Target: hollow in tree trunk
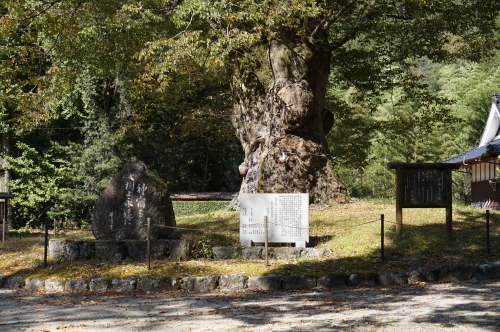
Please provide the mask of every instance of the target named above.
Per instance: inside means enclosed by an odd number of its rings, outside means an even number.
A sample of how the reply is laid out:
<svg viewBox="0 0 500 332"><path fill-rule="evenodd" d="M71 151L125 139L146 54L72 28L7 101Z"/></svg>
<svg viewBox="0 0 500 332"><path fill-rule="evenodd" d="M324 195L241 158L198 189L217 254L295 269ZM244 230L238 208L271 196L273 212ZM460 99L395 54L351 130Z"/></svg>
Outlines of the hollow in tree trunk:
<svg viewBox="0 0 500 332"><path fill-rule="evenodd" d="M233 93L237 100L237 104L234 109L233 122L245 154L245 166L239 168L244 177L240 193L310 193L310 203L323 203L344 201L348 193L346 187L334 174L329 162L329 153L325 137L332 124L331 114L324 109L326 87L329 73L331 50L326 47L312 46L302 41L295 35L273 39L258 46L238 58L237 65L232 82Z"/></svg>

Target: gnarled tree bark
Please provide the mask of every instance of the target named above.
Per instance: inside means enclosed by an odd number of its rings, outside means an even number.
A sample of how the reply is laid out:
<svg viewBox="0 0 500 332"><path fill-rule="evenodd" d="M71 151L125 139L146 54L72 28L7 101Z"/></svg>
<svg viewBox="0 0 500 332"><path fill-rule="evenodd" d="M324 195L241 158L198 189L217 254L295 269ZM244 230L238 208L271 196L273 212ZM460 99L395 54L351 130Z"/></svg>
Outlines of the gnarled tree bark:
<svg viewBox="0 0 500 332"><path fill-rule="evenodd" d="M10 193L8 183L10 180L10 170L6 168L8 162L7 158L11 153L11 148L10 141L6 133L1 133L1 153L0 158L2 169L2 175L0 179L0 192Z"/></svg>
<svg viewBox="0 0 500 332"><path fill-rule="evenodd" d="M8 162L7 157L11 155L11 145L7 133L1 133L1 152L0 156L1 168L2 175L0 179L0 192L10 193L10 188L9 190L8 184L10 180L10 170L6 167ZM12 213L7 213L7 224L12 225ZM4 216L7 207L3 204L2 210L0 214L0 218Z"/></svg>
<svg viewBox="0 0 500 332"><path fill-rule="evenodd" d="M348 193L346 187L334 175L328 159L329 154L325 136L331 127L331 114L324 109L326 87L329 73L331 50L328 46L313 45L303 40L295 33L281 33L271 40L253 48L248 52L242 52L237 61L237 66L232 81L232 91L238 102L234 107L233 124L244 150L246 167L241 167L245 172L240 193L310 193L310 203L326 203L334 201L344 201Z"/></svg>

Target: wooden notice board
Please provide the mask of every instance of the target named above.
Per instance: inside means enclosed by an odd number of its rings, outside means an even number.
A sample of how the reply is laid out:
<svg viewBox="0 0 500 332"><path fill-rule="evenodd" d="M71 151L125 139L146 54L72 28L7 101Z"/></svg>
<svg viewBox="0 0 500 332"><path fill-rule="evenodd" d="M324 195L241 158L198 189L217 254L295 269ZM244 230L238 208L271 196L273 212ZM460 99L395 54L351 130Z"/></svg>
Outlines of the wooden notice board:
<svg viewBox="0 0 500 332"><path fill-rule="evenodd" d="M446 208L446 228L449 234L451 234L452 228L452 187L451 170L460 168L458 164L442 163L402 163L392 162L387 165L388 169L396 169L396 235L402 235L402 208Z"/></svg>

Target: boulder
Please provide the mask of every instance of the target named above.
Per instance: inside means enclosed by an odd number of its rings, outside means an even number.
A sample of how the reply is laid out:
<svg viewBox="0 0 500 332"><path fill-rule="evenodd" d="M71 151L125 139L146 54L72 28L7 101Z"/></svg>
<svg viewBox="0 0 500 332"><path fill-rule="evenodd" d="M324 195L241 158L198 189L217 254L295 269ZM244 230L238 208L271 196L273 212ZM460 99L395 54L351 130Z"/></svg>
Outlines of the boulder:
<svg viewBox="0 0 500 332"><path fill-rule="evenodd" d="M306 258L311 258L326 257L330 255L331 254L331 250L330 249L318 248L303 248L301 253L301 257Z"/></svg>
<svg viewBox="0 0 500 332"><path fill-rule="evenodd" d="M224 275L220 277L219 282L219 289L223 291L240 291L245 289L247 284L248 279L249 278L238 274L230 274L228 275Z"/></svg>
<svg viewBox="0 0 500 332"><path fill-rule="evenodd" d="M437 274L438 270L431 269L425 268L420 268L418 269L410 272L408 276L408 283L412 284L420 282L433 282L437 281Z"/></svg>
<svg viewBox="0 0 500 332"><path fill-rule="evenodd" d="M496 261L496 262L481 265L480 268L482 272L487 278L492 279L500 279L500 261Z"/></svg>
<svg viewBox="0 0 500 332"><path fill-rule="evenodd" d="M108 283L105 279L101 278L94 278L90 280L89 285L89 289L94 292L104 292L108 290Z"/></svg>
<svg viewBox="0 0 500 332"><path fill-rule="evenodd" d="M399 271L401 272L386 271L388 272L381 272L378 277L378 282L383 286L390 286L406 284L408 283L408 278L405 272Z"/></svg>
<svg viewBox="0 0 500 332"><path fill-rule="evenodd" d="M345 274L337 274L329 273L325 275L324 275L317 280L317 285L322 288L332 288L338 286L343 286L347 285L349 277Z"/></svg>
<svg viewBox="0 0 500 332"><path fill-rule="evenodd" d="M128 278L113 278L111 284L111 291L118 292L130 292L135 290L136 282L134 279Z"/></svg>
<svg viewBox="0 0 500 332"><path fill-rule="evenodd" d="M14 289L19 289L23 280L24 279L20 276L15 276L13 277L9 277L4 281L3 288Z"/></svg>
<svg viewBox="0 0 500 332"><path fill-rule="evenodd" d="M141 241L138 240L134 241L128 241L125 243L127 250L128 255L126 256L129 258L136 261L143 261L147 259L147 241ZM165 258L165 254L167 245L166 244L166 240L152 240L150 250L151 259L161 259Z"/></svg>
<svg viewBox="0 0 500 332"><path fill-rule="evenodd" d="M95 252L95 243L92 241L73 241L62 239L51 239L49 242L49 257L54 260L66 261L85 260L94 258Z"/></svg>
<svg viewBox="0 0 500 332"><path fill-rule="evenodd" d="M273 274L269 274L271 275L265 276L249 277L248 282L248 289L255 290L277 290L281 289L281 285L282 281L280 276Z"/></svg>
<svg viewBox="0 0 500 332"><path fill-rule="evenodd" d="M66 260L73 261L78 259L80 254L80 245L81 241L71 241L63 239L53 239L49 241L49 257L54 260L62 260L60 261Z"/></svg>
<svg viewBox="0 0 500 332"><path fill-rule="evenodd" d="M349 277L348 281L348 285L351 286L358 287L356 286L365 287L372 287L376 286L377 282L377 277L376 273L365 273L361 274L351 274Z"/></svg>
<svg viewBox="0 0 500 332"><path fill-rule="evenodd" d="M126 254L126 248L124 243L120 241L99 241L95 243L95 256L97 259L106 261L111 260L121 260L125 258Z"/></svg>
<svg viewBox="0 0 500 332"><path fill-rule="evenodd" d="M182 277L181 289L186 291L195 292L210 292L214 291L217 286L219 278L214 276L205 276L201 277Z"/></svg>
<svg viewBox="0 0 500 332"><path fill-rule="evenodd" d="M137 286L137 290L146 291L159 291L163 290L161 286L162 282L161 278L156 276L151 276L153 277L145 277L138 282Z"/></svg>
<svg viewBox="0 0 500 332"><path fill-rule="evenodd" d="M87 283L84 279L70 279L66 281L64 288L66 291L81 292L88 291L89 287Z"/></svg>
<svg viewBox="0 0 500 332"><path fill-rule="evenodd" d="M173 261L182 261L189 260L190 256L190 243L186 241L182 240L172 240L168 241L170 259Z"/></svg>
<svg viewBox="0 0 500 332"><path fill-rule="evenodd" d="M78 260L89 260L95 257L95 242L93 241L82 241L80 242Z"/></svg>
<svg viewBox="0 0 500 332"><path fill-rule="evenodd" d="M261 259L266 257L263 257L264 251L264 247L262 246L257 246L253 247L246 247L242 249L242 254L244 259Z"/></svg>
<svg viewBox="0 0 500 332"><path fill-rule="evenodd" d="M302 252L303 248L274 248L273 252L276 259L283 259L287 260L292 259L296 259L300 257Z"/></svg>
<svg viewBox="0 0 500 332"><path fill-rule="evenodd" d="M291 276L286 276L283 280L283 288L286 290L295 290L308 289L316 287L317 282L316 278L312 277L308 277L303 275L289 275Z"/></svg>
<svg viewBox="0 0 500 332"><path fill-rule="evenodd" d="M214 247L212 248L213 254L214 259L219 260L231 259L240 258L242 257L242 247L226 246L224 247Z"/></svg>
<svg viewBox="0 0 500 332"><path fill-rule="evenodd" d="M31 291L35 291L44 290L45 288L45 281L39 278L35 278L31 279L26 279L25 284L25 289Z"/></svg>
<svg viewBox="0 0 500 332"><path fill-rule="evenodd" d="M153 225L151 235L151 239L166 239L173 233L173 229L176 225L172 203L167 186L161 179L151 172L147 168L142 162L134 162L126 165L109 184L94 205L94 217L92 223L92 227L95 238L101 240L147 240L147 219L150 218Z"/></svg>
<svg viewBox="0 0 500 332"><path fill-rule="evenodd" d="M458 265L446 265L440 268L438 274L438 280L441 282L452 282L461 281L478 280L482 280L486 278L483 274L481 270L478 265L470 264L460 264Z"/></svg>
<svg viewBox="0 0 500 332"><path fill-rule="evenodd" d="M161 284L165 291L171 291L178 290L180 287L179 283L179 279L175 277L170 277L166 278L163 278L161 282L163 282Z"/></svg>
<svg viewBox="0 0 500 332"><path fill-rule="evenodd" d="M48 291L63 291L64 289L64 284L60 281L56 279L48 279L46 280L45 281L45 290Z"/></svg>
<svg viewBox="0 0 500 332"><path fill-rule="evenodd" d="M138 282L137 286L137 290L149 292L156 291L170 291L178 289L178 278L164 278L157 276L153 276L151 277L145 277Z"/></svg>

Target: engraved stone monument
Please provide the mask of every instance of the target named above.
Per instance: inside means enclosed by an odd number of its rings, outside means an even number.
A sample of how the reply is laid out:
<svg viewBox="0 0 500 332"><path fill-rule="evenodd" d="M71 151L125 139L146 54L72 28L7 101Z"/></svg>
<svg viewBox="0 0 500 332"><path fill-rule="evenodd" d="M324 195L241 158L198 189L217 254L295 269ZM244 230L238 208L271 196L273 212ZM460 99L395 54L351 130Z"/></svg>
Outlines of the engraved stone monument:
<svg viewBox="0 0 500 332"><path fill-rule="evenodd" d="M277 193L275 194L241 194L240 201L240 242L246 246L251 246L253 242L265 242L264 225L264 217L268 216L268 241L271 243L291 243L295 242L296 247L306 247L306 243L309 242L309 198L308 194L286 194Z"/></svg>
<svg viewBox="0 0 500 332"><path fill-rule="evenodd" d="M173 232L173 228L163 227L164 226L175 227L176 223L171 200L167 187L157 176L150 172L142 162L135 162L127 164L110 183L105 190L97 200L94 207L94 217L92 223L92 227L95 238L101 240L147 240L147 219L151 218L152 230L152 239L166 239Z"/></svg>

